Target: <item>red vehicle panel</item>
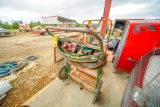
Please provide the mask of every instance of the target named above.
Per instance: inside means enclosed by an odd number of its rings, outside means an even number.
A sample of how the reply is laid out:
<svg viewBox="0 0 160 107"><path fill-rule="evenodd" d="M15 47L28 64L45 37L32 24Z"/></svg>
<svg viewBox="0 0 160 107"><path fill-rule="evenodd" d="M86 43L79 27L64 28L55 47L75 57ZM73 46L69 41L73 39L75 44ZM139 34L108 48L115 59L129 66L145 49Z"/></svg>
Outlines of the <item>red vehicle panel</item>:
<svg viewBox="0 0 160 107"><path fill-rule="evenodd" d="M44 29L40 29L42 30L32 30L32 33L35 34L41 34L41 35L45 34L46 30ZM50 32L58 32L58 30L53 30Z"/></svg>
<svg viewBox="0 0 160 107"><path fill-rule="evenodd" d="M136 62L147 53L157 47L160 47L160 20L131 20L133 21L128 21L127 24L125 31L123 35L115 56L114 65L115 68L123 71L127 73L130 73L132 68L133 68Z"/></svg>

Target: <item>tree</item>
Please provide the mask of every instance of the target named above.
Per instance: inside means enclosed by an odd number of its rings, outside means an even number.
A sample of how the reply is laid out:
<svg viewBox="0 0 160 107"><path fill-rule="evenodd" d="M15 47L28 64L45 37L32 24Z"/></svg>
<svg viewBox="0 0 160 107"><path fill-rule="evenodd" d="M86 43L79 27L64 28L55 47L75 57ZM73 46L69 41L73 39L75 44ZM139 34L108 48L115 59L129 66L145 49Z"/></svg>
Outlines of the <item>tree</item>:
<svg viewBox="0 0 160 107"><path fill-rule="evenodd" d="M1 20L0 21L0 26L4 25L3 24Z"/></svg>
<svg viewBox="0 0 160 107"><path fill-rule="evenodd" d="M34 24L33 20L32 22L31 20L30 24Z"/></svg>
<svg viewBox="0 0 160 107"><path fill-rule="evenodd" d="M19 26L18 22L13 22L12 25L13 30L14 29L18 29L19 27Z"/></svg>
<svg viewBox="0 0 160 107"><path fill-rule="evenodd" d="M36 22L37 25L41 25L41 22L39 21Z"/></svg>
<svg viewBox="0 0 160 107"><path fill-rule="evenodd" d="M41 26L43 28L46 26L42 23Z"/></svg>
<svg viewBox="0 0 160 107"><path fill-rule="evenodd" d="M30 28L32 28L36 26L35 22L34 24L33 21L31 21L30 25L29 23Z"/></svg>
<svg viewBox="0 0 160 107"><path fill-rule="evenodd" d="M4 22L6 23L2 23L2 27L7 28L5 29L10 29L10 31L12 27L9 23L8 25L8 22Z"/></svg>

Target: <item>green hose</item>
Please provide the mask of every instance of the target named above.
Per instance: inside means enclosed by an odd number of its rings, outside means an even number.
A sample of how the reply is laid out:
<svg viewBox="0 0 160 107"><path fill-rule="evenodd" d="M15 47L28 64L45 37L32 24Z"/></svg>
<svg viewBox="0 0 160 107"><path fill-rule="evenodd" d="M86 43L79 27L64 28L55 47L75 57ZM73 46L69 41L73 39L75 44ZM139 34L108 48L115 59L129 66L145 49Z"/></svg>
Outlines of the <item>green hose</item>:
<svg viewBox="0 0 160 107"><path fill-rule="evenodd" d="M53 36L55 35L48 30L51 29L62 31L76 32L86 33L90 35L92 35L97 38L98 42L99 40L100 47L100 51L103 52L103 42L99 34L94 31L90 30L91 29L77 28L61 28L48 26L46 27L45 28L45 29L48 33L49 34L52 36Z"/></svg>

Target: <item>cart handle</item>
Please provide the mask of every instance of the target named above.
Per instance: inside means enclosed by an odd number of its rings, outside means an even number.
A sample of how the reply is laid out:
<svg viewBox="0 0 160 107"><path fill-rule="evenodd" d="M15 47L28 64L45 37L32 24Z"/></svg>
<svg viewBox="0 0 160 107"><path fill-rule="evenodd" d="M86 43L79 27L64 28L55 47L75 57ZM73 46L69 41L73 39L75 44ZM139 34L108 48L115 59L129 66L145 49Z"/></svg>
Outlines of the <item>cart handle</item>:
<svg viewBox="0 0 160 107"><path fill-rule="evenodd" d="M98 25L99 26L101 22L108 21L110 22L110 30L112 28L113 24L112 20L110 19L102 19L102 18L99 20L98 19L92 20L84 20L82 24L83 26L85 22L88 22L88 24L92 21L99 21Z"/></svg>
<svg viewBox="0 0 160 107"><path fill-rule="evenodd" d="M93 20L84 20L82 24L84 27L84 23L87 22L88 22L88 24L92 22L90 21L99 21L98 25L99 26L101 22L104 23L104 21L109 21L110 23L110 29L108 37L108 41L109 41L112 27L113 25L113 23L111 19L105 19L101 18L100 20L97 19Z"/></svg>
<svg viewBox="0 0 160 107"><path fill-rule="evenodd" d="M94 21L92 20L84 20L82 24L84 28L84 23L87 22L88 22L88 25L90 25L91 21Z"/></svg>
<svg viewBox="0 0 160 107"><path fill-rule="evenodd" d="M110 28L108 38L108 43L110 38L111 32L111 28L112 30L113 23L111 19L102 19L102 17L99 23L99 25L102 21L102 25L105 21L109 21L110 23Z"/></svg>

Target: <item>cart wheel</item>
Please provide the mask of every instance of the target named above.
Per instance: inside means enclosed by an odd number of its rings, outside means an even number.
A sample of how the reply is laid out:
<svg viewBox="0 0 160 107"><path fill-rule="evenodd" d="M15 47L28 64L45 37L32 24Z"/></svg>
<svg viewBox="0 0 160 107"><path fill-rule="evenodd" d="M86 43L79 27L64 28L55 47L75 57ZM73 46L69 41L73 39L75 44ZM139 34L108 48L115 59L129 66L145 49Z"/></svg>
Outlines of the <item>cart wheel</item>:
<svg viewBox="0 0 160 107"><path fill-rule="evenodd" d="M103 82L104 81L100 80L97 87L95 94L93 99L92 104L95 104L98 96L100 92L101 87L103 83Z"/></svg>
<svg viewBox="0 0 160 107"><path fill-rule="evenodd" d="M60 69L58 73L58 78L60 79L64 79L68 77L68 75L65 70L66 69L66 65L63 65Z"/></svg>

